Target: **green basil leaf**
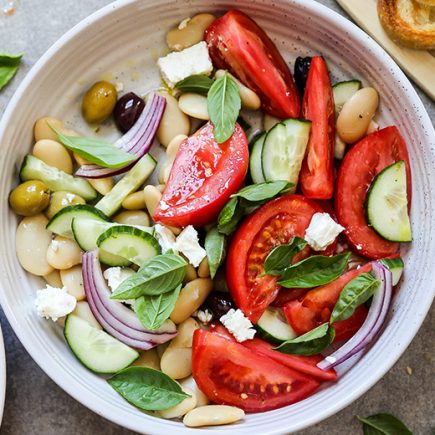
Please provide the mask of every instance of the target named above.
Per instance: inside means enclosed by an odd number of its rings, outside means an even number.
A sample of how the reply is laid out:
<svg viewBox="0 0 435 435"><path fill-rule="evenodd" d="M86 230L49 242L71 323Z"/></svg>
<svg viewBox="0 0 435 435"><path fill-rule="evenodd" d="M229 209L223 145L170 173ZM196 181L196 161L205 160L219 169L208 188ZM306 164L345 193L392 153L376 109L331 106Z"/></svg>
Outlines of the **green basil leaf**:
<svg viewBox="0 0 435 435"><path fill-rule="evenodd" d="M287 268L291 266L291 263L295 255L302 251L306 247L307 243L305 240L299 237L295 236L288 244L278 246L272 249L266 258L264 265L264 274L277 275L281 275Z"/></svg>
<svg viewBox="0 0 435 435"><path fill-rule="evenodd" d="M149 411L165 410L177 405L190 396L184 392L178 383L162 372L150 368L142 367L129 367L117 373L107 381L120 395L130 403L141 409Z"/></svg>
<svg viewBox="0 0 435 435"><path fill-rule="evenodd" d="M239 197L244 199L252 203L257 203L268 200L273 198L284 191L292 187L292 183L282 180L279 181L267 182L250 185L243 188L231 197Z"/></svg>
<svg viewBox="0 0 435 435"><path fill-rule="evenodd" d="M11 80L16 73L19 67L23 54L21 53L16 55L4 53L0 53L0 90Z"/></svg>
<svg viewBox="0 0 435 435"><path fill-rule="evenodd" d="M345 320L352 316L356 309L358 307L363 304L372 297L375 292L380 286L380 281L374 278L371 273L362 273L349 282L343 289L340 294L339 298L334 307L331 315L330 322L333 323L337 321Z"/></svg>
<svg viewBox="0 0 435 435"><path fill-rule="evenodd" d="M175 85L176 88L183 92L190 92L202 94L206 95L211 87L214 81L209 77L203 74L198 74L196 75L192 75L182 80Z"/></svg>
<svg viewBox="0 0 435 435"><path fill-rule="evenodd" d="M225 71L224 75L215 81L208 92L207 98L208 112L212 123L214 127L214 137L218 143L222 143L229 139L235 130L235 126L241 107L241 100L239 90L235 81Z"/></svg>
<svg viewBox="0 0 435 435"><path fill-rule="evenodd" d="M278 282L281 286L288 288L311 288L326 284L339 277L344 271L347 265L350 253L344 253L332 257L324 256L311 256L291 266L285 270L281 278Z"/></svg>
<svg viewBox="0 0 435 435"><path fill-rule="evenodd" d="M222 234L229 235L235 231L239 222L242 218L244 214L244 210L239 201L238 198L231 198L224 207L221 211L218 217L218 231Z"/></svg>
<svg viewBox="0 0 435 435"><path fill-rule="evenodd" d="M66 136L62 134L54 128L50 126L57 136L58 140L67 148L89 161L100 166L110 168L119 168L124 166L136 159L136 156L128 153L101 139L95 138Z"/></svg>
<svg viewBox="0 0 435 435"><path fill-rule="evenodd" d="M182 286L181 284L173 290L159 295L148 296L150 295L142 296L135 300L134 309L140 321L145 328L149 330L155 330L161 327L166 320L167 320L172 312L179 295Z"/></svg>
<svg viewBox="0 0 435 435"><path fill-rule="evenodd" d="M152 296L162 294L171 291L183 281L188 263L179 255L167 253L153 257L143 264L137 273L123 281L111 296L112 299L122 300L131 299L136 299L142 296L148 295Z"/></svg>
<svg viewBox="0 0 435 435"><path fill-rule="evenodd" d="M327 348L333 341L335 337L335 329L326 322L318 327L294 339L283 342L281 345L273 349L283 353L307 356L318 354Z"/></svg>
<svg viewBox="0 0 435 435"><path fill-rule="evenodd" d="M204 246L207 254L207 258L209 266L210 272L210 277L213 278L216 274L217 270L224 260L226 255L226 236L220 233L217 227L214 227L208 231L205 238L205 242Z"/></svg>
<svg viewBox="0 0 435 435"><path fill-rule="evenodd" d="M363 430L365 435L413 435L411 431L407 428L405 424L399 420L399 419L392 415L384 413L373 415L365 418L360 416L355 417L363 423Z"/></svg>

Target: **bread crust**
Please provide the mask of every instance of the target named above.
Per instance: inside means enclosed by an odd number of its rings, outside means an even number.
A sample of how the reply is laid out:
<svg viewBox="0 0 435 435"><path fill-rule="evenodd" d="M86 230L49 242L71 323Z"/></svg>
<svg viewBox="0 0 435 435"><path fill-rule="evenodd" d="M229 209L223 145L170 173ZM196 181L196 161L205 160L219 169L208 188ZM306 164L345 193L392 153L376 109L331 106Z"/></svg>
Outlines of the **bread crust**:
<svg viewBox="0 0 435 435"><path fill-rule="evenodd" d="M416 1L408 0L378 0L378 14L382 25L390 37L396 42L407 47L418 49L435 50L435 22L429 21L430 17L430 5L434 0L420 0ZM427 22L421 22L420 17L427 17Z"/></svg>

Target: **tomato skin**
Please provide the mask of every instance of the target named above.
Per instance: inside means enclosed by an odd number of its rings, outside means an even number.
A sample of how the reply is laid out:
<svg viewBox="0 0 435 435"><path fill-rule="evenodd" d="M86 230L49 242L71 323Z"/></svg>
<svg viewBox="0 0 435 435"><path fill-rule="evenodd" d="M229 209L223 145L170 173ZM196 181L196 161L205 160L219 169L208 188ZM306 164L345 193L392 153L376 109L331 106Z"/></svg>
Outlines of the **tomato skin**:
<svg viewBox="0 0 435 435"><path fill-rule="evenodd" d="M321 207L312 201L301 196L291 194L280 197L265 204L245 219L233 238L228 251L226 269L227 283L231 294L236 304L254 324L259 319L267 307L276 297L280 288L276 283L277 277L269 275L259 277L263 270L264 260L272 248L281 244L286 243L294 236L303 237L314 213L322 211ZM305 257L309 252L309 247L300 253Z"/></svg>
<svg viewBox="0 0 435 435"><path fill-rule="evenodd" d="M385 240L368 225L365 212L365 203L367 191L376 175L388 166L403 159L406 167L408 203L410 206L412 189L411 180L411 173L407 148L406 144L396 126L390 126L368 135L352 147L345 156L338 172L335 202L338 221L345 229L344 233L349 244L356 253L371 259L378 259L392 256L398 252L399 244Z"/></svg>
<svg viewBox="0 0 435 435"><path fill-rule="evenodd" d="M280 288L278 294L274 300L272 301L271 306L278 307L282 307L289 302L293 300L301 298L306 292L307 294L308 289L300 288Z"/></svg>
<svg viewBox="0 0 435 435"><path fill-rule="evenodd" d="M209 48L209 52L215 66L221 69L227 69L247 86L258 94L262 102L262 107L264 111L279 118L298 118L300 110L300 102L298 92L289 68L273 42L261 28L248 16L239 10L231 10L213 22L206 30L204 36Z"/></svg>
<svg viewBox="0 0 435 435"><path fill-rule="evenodd" d="M306 197L314 199L329 199L333 196L334 184L334 156L335 134L335 123L334 100L327 65L323 58L318 55L312 58L302 105L302 117L312 121L311 131L306 153L300 175L300 187Z"/></svg>
<svg viewBox="0 0 435 435"><path fill-rule="evenodd" d="M219 404L225 404L239 407L248 412L261 412L286 406L301 400L312 394L319 387L319 382L305 375L283 365L219 334L199 329L194 332L192 354L192 374L200 390L212 401Z"/></svg>
<svg viewBox="0 0 435 435"><path fill-rule="evenodd" d="M355 269L347 272L332 282L308 291L301 299L288 302L283 308L284 315L291 326L299 336L315 328L321 324L328 321L335 304L337 301L342 290L346 284L359 275L364 272L370 272L372 267L370 262L359 269ZM349 319L342 321L336 322L332 325L336 330L335 342L350 338L361 326L365 319L368 312L367 308L362 304Z"/></svg>
<svg viewBox="0 0 435 435"><path fill-rule="evenodd" d="M184 227L188 225L203 226L215 220L221 210L232 194L239 190L242 185L248 169L249 159L248 145L245 133L238 123L231 138L221 144L217 143L213 135L213 125L208 123L181 144L160 202L153 216L154 221L177 227Z"/></svg>

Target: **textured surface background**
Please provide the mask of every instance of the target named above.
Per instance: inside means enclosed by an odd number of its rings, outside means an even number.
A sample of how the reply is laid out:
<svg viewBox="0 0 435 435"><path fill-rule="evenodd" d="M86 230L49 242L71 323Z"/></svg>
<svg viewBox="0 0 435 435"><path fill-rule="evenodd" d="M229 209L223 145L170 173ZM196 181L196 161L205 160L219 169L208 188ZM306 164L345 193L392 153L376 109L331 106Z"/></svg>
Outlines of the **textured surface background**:
<svg viewBox="0 0 435 435"><path fill-rule="evenodd" d="M85 435L98 433L124 435L133 433L108 422L85 408L66 394L43 373L20 344L0 309L0 314L6 348L8 377L6 400L1 434L23 434L70 435L78 433ZM380 412L390 412L401 418L418 435L434 434L435 428L435 356L433 343L435 326L435 315L433 309L415 339L400 360L380 382L361 398L339 413L325 421L300 433L302 435L331 435L362 434L359 423L355 421L354 415L368 415ZM109 3L109 0L21 0L14 15L8 18L0 16L0 52L26 52L20 71L9 86L0 93L0 115L3 110L21 80L35 62L53 42L74 25L89 14ZM435 105L423 93L419 93L434 123L435 117ZM334 0L320 0L324 4L345 15ZM4 1L0 0L0 8Z"/></svg>

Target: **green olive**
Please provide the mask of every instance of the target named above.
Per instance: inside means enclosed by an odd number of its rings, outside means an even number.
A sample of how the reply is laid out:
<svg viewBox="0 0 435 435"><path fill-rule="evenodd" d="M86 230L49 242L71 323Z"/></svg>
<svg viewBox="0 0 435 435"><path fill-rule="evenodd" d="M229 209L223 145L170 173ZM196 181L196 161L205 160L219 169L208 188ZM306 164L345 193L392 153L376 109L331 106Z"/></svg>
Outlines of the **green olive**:
<svg viewBox="0 0 435 435"><path fill-rule="evenodd" d="M36 180L30 180L18 185L11 193L9 197L9 202L11 207L17 214L25 216L32 216L38 214L48 206L50 198L50 193L48 187L43 182Z"/></svg>
<svg viewBox="0 0 435 435"><path fill-rule="evenodd" d="M99 81L92 86L84 95L82 105L82 112L83 116L88 123L101 123L111 115L117 102L117 92L115 88L111 83L104 81Z"/></svg>
<svg viewBox="0 0 435 435"><path fill-rule="evenodd" d="M81 197L75 194L69 192L63 191L54 192L51 196L50 204L46 211L46 216L50 219L58 212L62 209L68 206L78 204L86 204L85 200Z"/></svg>

